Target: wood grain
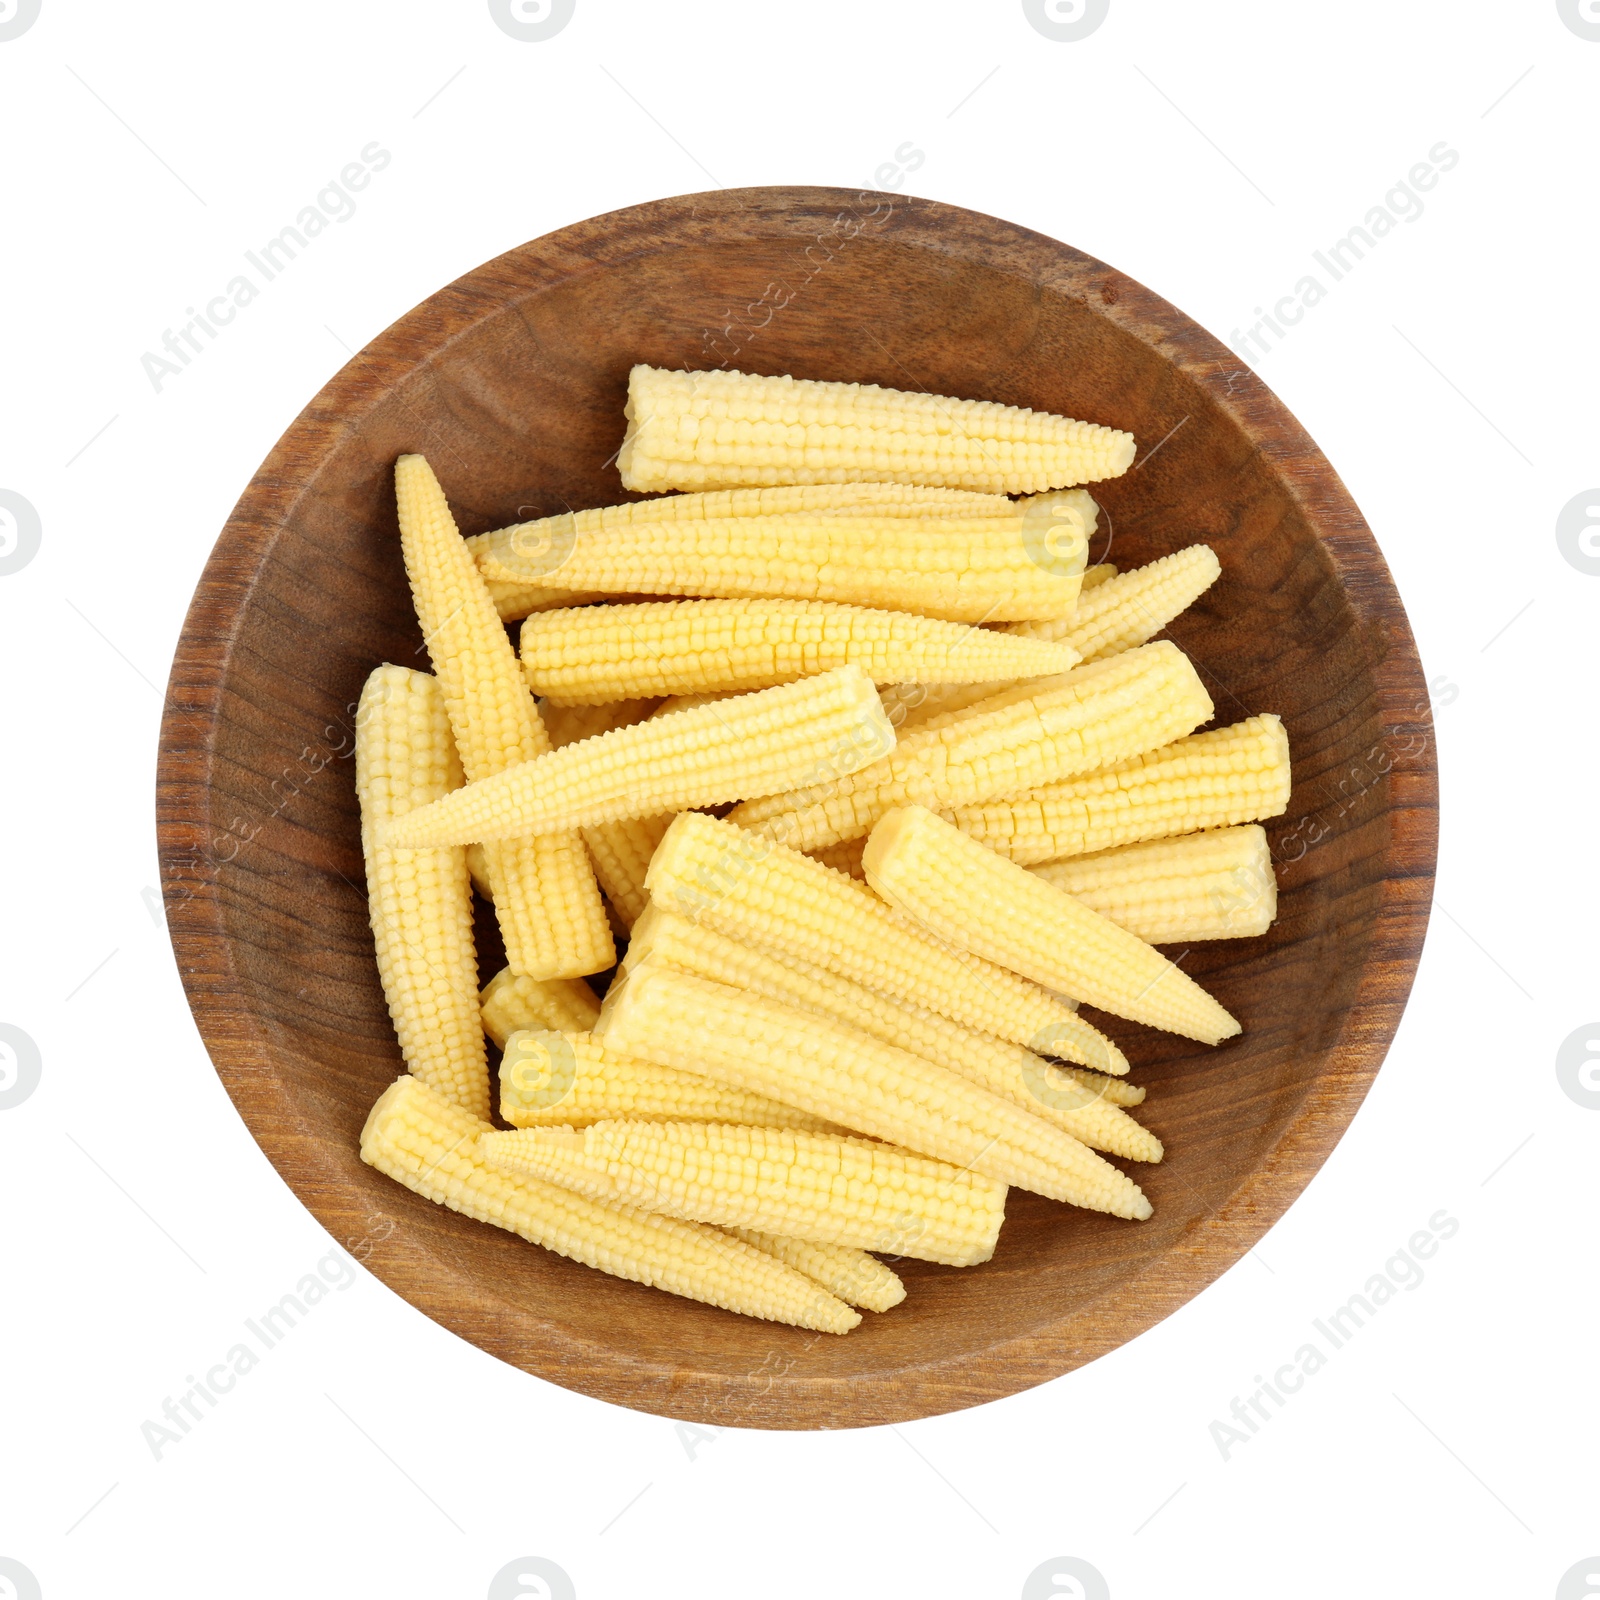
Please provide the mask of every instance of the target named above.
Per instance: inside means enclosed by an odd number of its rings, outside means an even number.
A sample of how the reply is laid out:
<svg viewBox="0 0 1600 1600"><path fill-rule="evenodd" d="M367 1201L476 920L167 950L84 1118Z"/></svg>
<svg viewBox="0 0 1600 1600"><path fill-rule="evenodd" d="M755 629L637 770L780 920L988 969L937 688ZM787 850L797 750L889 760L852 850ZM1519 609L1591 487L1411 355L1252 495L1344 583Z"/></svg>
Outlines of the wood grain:
<svg viewBox="0 0 1600 1600"><path fill-rule="evenodd" d="M1247 1250L1305 1186L1355 1113L1393 1036L1420 951L1432 889L1438 796L1426 690L1403 609L1372 537L1337 476L1287 410L1231 353L1151 291L1076 250L1000 220L917 198L776 187L678 197L583 222L509 252L442 290L375 340L315 398L271 453L225 526L193 600L171 675L159 770L158 821L169 926L196 1021L237 1108L287 1183L335 1237L423 1312L509 1363L595 1397L693 1421L787 1428L883 1424L957 1409L1031 1387L1109 1351L1181 1306ZM356 1139L368 1107L401 1067L374 970L362 879L351 755L354 701L374 663L426 664L404 585L389 482L397 453L427 453L470 534L522 517L625 499L614 467L628 367L637 361L855 380L1044 408L1133 430L1142 454L1126 477L1095 489L1108 511L1092 557L1132 565L1203 538L1219 553L1224 576L1170 631L1203 671L1223 722L1275 710L1289 726L1297 778L1288 814L1270 826L1282 887L1280 921L1265 939L1198 946L1184 962L1246 1024L1244 1036L1214 1051L1106 1018L1152 1092L1144 1110L1170 1156L1136 1175L1157 1207L1153 1221L1133 1225L1015 1193L996 1259L964 1272L905 1262L908 1302L842 1340L753 1322L610 1279L416 1199L358 1162Z"/></svg>

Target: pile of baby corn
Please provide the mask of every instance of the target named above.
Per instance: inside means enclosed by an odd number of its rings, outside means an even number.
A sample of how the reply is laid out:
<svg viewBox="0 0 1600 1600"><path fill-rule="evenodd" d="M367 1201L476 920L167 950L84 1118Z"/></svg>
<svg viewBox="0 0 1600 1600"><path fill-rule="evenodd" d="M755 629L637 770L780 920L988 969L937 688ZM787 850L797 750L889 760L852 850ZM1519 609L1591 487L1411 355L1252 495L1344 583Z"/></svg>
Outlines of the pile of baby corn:
<svg viewBox="0 0 1600 1600"><path fill-rule="evenodd" d="M1240 1023L1155 947L1264 933L1277 907L1263 820L1285 810L1291 783L1286 735L1272 714L1200 733L1214 706L1187 656L1152 637L1217 579L1219 562L1201 543L1129 572L1085 564L1099 509L1080 485L1124 473L1135 455L1130 434L1049 414L867 386L637 367L632 371L620 468L626 488L665 495L462 538L426 460L401 456L395 480L403 553L433 674L383 664L368 679L358 711L357 782L377 965L408 1071L380 1096L362 1132L362 1159L424 1197L606 1272L747 1315L838 1334L905 1298L885 1255L967 1267L993 1255L1009 1186L1130 1220L1152 1214L1141 1189L1109 1160L1157 1162L1163 1147L1129 1112L1144 1099L1119 1048L1077 1005L1216 1045ZM473 890L492 902L509 964L479 992ZM627 951L601 1002L585 977L613 969L624 934ZM501 1051L496 1107L485 1036Z"/></svg>

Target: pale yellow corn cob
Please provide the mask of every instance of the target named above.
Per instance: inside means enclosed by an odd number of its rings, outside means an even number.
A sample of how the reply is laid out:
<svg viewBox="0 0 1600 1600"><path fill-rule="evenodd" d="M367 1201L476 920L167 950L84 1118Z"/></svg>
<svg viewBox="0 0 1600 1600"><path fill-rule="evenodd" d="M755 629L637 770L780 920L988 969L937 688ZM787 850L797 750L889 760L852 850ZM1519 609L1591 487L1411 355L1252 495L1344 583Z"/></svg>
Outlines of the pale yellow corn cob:
<svg viewBox="0 0 1600 1600"><path fill-rule="evenodd" d="M463 779L441 687L433 677L388 664L370 674L358 703L356 725L356 785L360 806L370 917L380 978L402 1053L412 1073L476 1115L488 1115L489 1091L483 1036L477 1016L477 966L473 940L471 893L463 849L389 850L375 843L383 823L452 791Z"/></svg>
<svg viewBox="0 0 1600 1600"><path fill-rule="evenodd" d="M1188 658L1171 643L1162 642L1055 677L1008 689L964 710L944 714L908 734L881 761L806 792L773 793L735 808L728 820L805 851L862 836L892 807L912 800L950 808L1027 790L1164 745L1187 733L1213 715L1212 701Z"/></svg>
<svg viewBox="0 0 1600 1600"><path fill-rule="evenodd" d="M666 715L676 711L694 709L700 706L731 698L748 691L729 690L671 696L661 702L656 711L655 715Z"/></svg>
<svg viewBox="0 0 1600 1600"><path fill-rule="evenodd" d="M967 1028L920 1005L901 1001L804 962L780 959L653 905L638 922L619 975L625 976L646 963L659 963L833 1019L944 1067L1019 1105L1094 1148L1133 1160L1156 1161L1162 1157L1161 1143L1118 1107L1126 1100L1138 1103L1144 1091L1100 1074L1059 1067L1021 1045ZM1039 1050L1055 1050L1060 1043L1054 1036L1037 1041ZM1103 1040L1108 1058L1116 1048Z"/></svg>
<svg viewBox="0 0 1600 1600"><path fill-rule="evenodd" d="M589 1030L528 1029L509 1036L500 1068L500 1112L513 1127L585 1126L601 1120L712 1121L824 1132L838 1131L828 1123L780 1101L723 1084L705 1076L679 1071L609 1051Z"/></svg>
<svg viewBox="0 0 1600 1600"><path fill-rule="evenodd" d="M484 899L492 903L493 893L488 874L487 859L484 848L481 844L474 843L466 846L466 863L473 888Z"/></svg>
<svg viewBox="0 0 1600 1600"><path fill-rule="evenodd" d="M669 495L610 507L561 514L501 528L469 539L468 544L491 586L518 591L527 586L508 583L496 585L496 573L508 575L536 564L542 576L555 573L579 536L614 533L620 529L751 516L776 516L809 513L921 518L990 516L1008 513L1013 505L1004 495L893 483L865 483L737 489L707 493ZM600 596L583 594L551 604L583 604Z"/></svg>
<svg viewBox="0 0 1600 1600"><path fill-rule="evenodd" d="M868 480L928 484L993 492L1030 493L1120 476L1136 453L1133 435L1035 410L866 385L754 376L735 371L677 372L639 364L630 373L626 437L617 461L624 485L631 489L705 489L758 484L811 484Z"/></svg>
<svg viewBox="0 0 1600 1600"><path fill-rule="evenodd" d="M1276 885L1266 833L1259 825L1247 825L1121 847L1092 855L1070 858L1033 868L1036 875L1147 942L1161 944L1257 936L1267 931L1276 915Z"/></svg>
<svg viewBox="0 0 1600 1600"><path fill-rule="evenodd" d="M401 1078L380 1097L366 1121L361 1140L361 1159L418 1194L470 1218L500 1226L537 1245L616 1276L747 1315L821 1331L843 1333L858 1325L861 1316L806 1276L720 1230L589 1200L569 1190L492 1167L475 1150L479 1136L492 1130L486 1122L444 1101L414 1078Z"/></svg>
<svg viewBox="0 0 1600 1600"><path fill-rule="evenodd" d="M479 996L483 1030L502 1051L511 1035L528 1029L588 1031L599 1016L599 999L582 979L538 979L516 974L507 967L493 977Z"/></svg>
<svg viewBox="0 0 1600 1600"><path fill-rule="evenodd" d="M795 958L1016 1043L1052 1038L1051 1052L1101 1071L1124 1075L1128 1064L1116 1047L1080 1018L1067 1001L927 934L863 886L797 852L699 813L688 812L676 818L658 848L645 883L654 903L736 940L750 942L783 959Z"/></svg>
<svg viewBox="0 0 1600 1600"><path fill-rule="evenodd" d="M1210 547L1199 543L1128 572L1098 587L1092 597L1081 596L1072 619L1012 623L1003 630L1008 636L1059 640L1071 644L1088 663L1143 645L1199 597L1220 575L1220 564Z"/></svg>
<svg viewBox="0 0 1600 1600"><path fill-rule="evenodd" d="M645 964L609 992L597 1031L606 1046L690 1071L701 1071L758 1093L779 1094L819 1117L995 1180L1076 1204L1130 1218L1149 1216L1150 1204L1132 1181L1071 1136L954 1073L826 1018L689 975L671 967Z"/></svg>
<svg viewBox="0 0 1600 1600"><path fill-rule="evenodd" d="M994 683L1063 672L1077 664L1079 654L1072 648L902 612L807 600L745 599L677 601L558 610L529 618L520 631L520 656L531 688L554 704L598 704L630 696L755 690L853 663L877 683L938 676L951 681Z"/></svg>
<svg viewBox="0 0 1600 1600"><path fill-rule="evenodd" d="M571 745L464 788L445 800L406 816L386 841L390 846L485 841L717 804L785 789L816 774L849 773L879 758L895 742L874 686L858 667L847 666L790 684L650 720Z"/></svg>
<svg viewBox="0 0 1600 1600"><path fill-rule="evenodd" d="M670 812L659 815L602 823L581 829L599 882L624 928L631 929L648 904L644 881L651 857L676 813Z"/></svg>
<svg viewBox="0 0 1600 1600"><path fill-rule="evenodd" d="M845 1303L882 1313L901 1303L907 1295L901 1279L887 1266L862 1250L801 1240L732 1227L726 1230L746 1243L763 1250L817 1282Z"/></svg>
<svg viewBox="0 0 1600 1600"><path fill-rule="evenodd" d="M395 475L402 548L424 638L443 690L462 765L471 783L547 752L548 742L511 647L471 557L457 531L437 479L421 455L400 457ZM603 970L614 962L615 951L586 851L575 830L532 837L500 836L504 842L485 852L485 867L510 966L535 977L570 977Z"/></svg>
<svg viewBox="0 0 1600 1600"><path fill-rule="evenodd" d="M500 582L485 576L485 587L502 623L519 621L534 613L551 609L583 605L608 599L608 595L598 592L571 591L527 584ZM467 542L470 547L475 541L468 538Z"/></svg>
<svg viewBox="0 0 1600 1600"><path fill-rule="evenodd" d="M1042 529L1031 525L1027 513L1014 509L988 517L919 519L871 514L802 514L637 525L580 537L557 575L562 581L613 594L829 601L910 612L957 622L1023 620L1057 615L1077 598L1087 547L1081 524L1070 514ZM495 565L495 573L538 583L536 570L513 574L508 559Z"/></svg>
<svg viewBox="0 0 1600 1600"><path fill-rule="evenodd" d="M892 725L901 733L926 722L936 715L965 708L1010 685L945 682L907 682L880 686L880 694ZM1069 630L1082 596L1117 575L1116 564L1102 563L1084 569L1080 594L1060 617L1037 622L992 624L992 631L1013 636L1055 637L1052 633L1031 634L1032 628Z"/></svg>
<svg viewBox="0 0 1600 1600"><path fill-rule="evenodd" d="M658 703L655 697L614 701L606 704L577 706L542 704L539 709L551 747L557 749L619 728L633 725L646 719L657 709Z"/></svg>
<svg viewBox="0 0 1600 1600"><path fill-rule="evenodd" d="M1267 714L1189 738L1011 800L954 809L950 816L962 830L1012 860L1026 865L1100 851L1116 846L1274 817L1287 809L1291 783L1288 741L1279 717Z"/></svg>
<svg viewBox="0 0 1600 1600"><path fill-rule="evenodd" d="M869 884L887 900L943 938L1052 989L1074 994L1086 1003L1122 1017L1212 1044L1239 1033L1240 1025L1196 983L1152 947L1067 894L983 846L923 807L911 806L892 811L872 832L863 860Z"/></svg>
<svg viewBox="0 0 1600 1600"><path fill-rule="evenodd" d="M544 1129L485 1134L479 1148L490 1162L562 1184L596 1198L690 1220L964 1266L991 1259L1004 1215L1005 1184L895 1147L858 1138L703 1122L659 1123L607 1121L580 1132Z"/></svg>
<svg viewBox="0 0 1600 1600"><path fill-rule="evenodd" d="M831 869L863 882L865 882L861 859L866 839L862 838L830 844L805 853Z"/></svg>

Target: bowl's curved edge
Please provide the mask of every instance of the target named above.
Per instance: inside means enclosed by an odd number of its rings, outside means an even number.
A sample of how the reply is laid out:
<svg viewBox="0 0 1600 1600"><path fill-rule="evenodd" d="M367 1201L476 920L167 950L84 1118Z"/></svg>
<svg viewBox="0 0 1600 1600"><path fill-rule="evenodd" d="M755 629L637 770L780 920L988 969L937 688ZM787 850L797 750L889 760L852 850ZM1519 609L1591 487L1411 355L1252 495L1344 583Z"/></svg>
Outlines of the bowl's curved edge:
<svg viewBox="0 0 1600 1600"><path fill-rule="evenodd" d="M368 1269L434 1320L512 1364L605 1401L693 1421L779 1428L861 1426L919 1419L1014 1394L1094 1360L1169 1316L1248 1251L1306 1187L1360 1106L1393 1038L1420 956L1431 899L1437 840L1437 781L1424 675L1398 593L1368 528L1337 475L1283 404L1232 352L1143 285L1075 249L1008 222L937 202L865 191L785 186L677 196L586 220L516 248L444 288L382 333L327 383L275 445L234 508L202 575L179 638L165 700L157 781L158 843L170 936L193 1015L222 1080L251 1132L280 1173L286 1161L303 1174L318 1142L272 1068L274 1044L251 1013L224 934L214 875L239 840L210 812L208 780L223 675L254 572L314 478L303 471L410 370L471 326L483 312L638 252L747 230L755 238L867 213L887 238L976 260L1085 300L1094 291L1097 311L1166 355L1242 425L1293 491L1359 613L1386 734L1424 741L1422 752L1388 773L1390 834L1370 957L1332 1055L1336 1065L1313 1084L1268 1159L1190 1232L1181 1273L1165 1263L1103 1295L1092 1308L1042 1332L991 1347L980 1379L962 1362L933 1362L894 1381L786 1377L729 1397L739 1382L720 1372L619 1358L614 1350L580 1349L569 1330L518 1323L515 1338L488 1319L467 1326L439 1290L443 1264L399 1229L367 1258ZM295 1187L298 1197L337 1238L360 1221L339 1197L342 1178L330 1168Z"/></svg>

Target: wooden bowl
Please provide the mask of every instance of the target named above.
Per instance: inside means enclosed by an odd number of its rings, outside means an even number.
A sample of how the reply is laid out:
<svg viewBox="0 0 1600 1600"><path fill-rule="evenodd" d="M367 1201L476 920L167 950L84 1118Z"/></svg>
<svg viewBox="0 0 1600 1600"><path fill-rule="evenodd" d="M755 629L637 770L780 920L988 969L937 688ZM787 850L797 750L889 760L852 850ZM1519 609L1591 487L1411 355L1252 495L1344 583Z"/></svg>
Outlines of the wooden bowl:
<svg viewBox="0 0 1600 1600"><path fill-rule="evenodd" d="M1186 1302L1264 1234L1324 1160L1367 1090L1397 1025L1422 944L1435 860L1437 790L1426 689L1403 609L1371 535L1335 473L1290 414L1230 352L1152 292L1081 252L1006 222L928 201L829 189L769 188L680 197L591 219L515 249L439 292L376 339L316 397L267 458L225 527L199 585L176 654L162 736L157 813L169 925L191 1006L227 1089L269 1158L316 1217L389 1285L438 1322L517 1367L598 1398L697 1422L789 1428L880 1424L945 1412L1024 1390L1106 1353ZM909 1299L842 1339L752 1321L604 1276L418 1199L358 1161L357 1135L371 1103L402 1067L373 965L353 785L353 709L364 678L379 661L426 666L402 571L390 478L397 454L422 450L439 472L465 533L625 498L615 468L628 368L637 361L876 383L1041 408L1133 430L1141 457L1125 478L1093 488L1107 512L1093 555L1130 566L1201 539L1216 548L1223 577L1170 631L1205 675L1222 723L1273 710L1289 728L1296 776L1289 811L1270 825L1282 888L1279 920L1266 938L1196 946L1184 963L1245 1024L1243 1036L1215 1050L1108 1020L1151 1094L1140 1114L1167 1144L1166 1162L1133 1171L1155 1205L1154 1220L1135 1225L1013 1192L996 1259L966 1271L903 1263Z"/></svg>

